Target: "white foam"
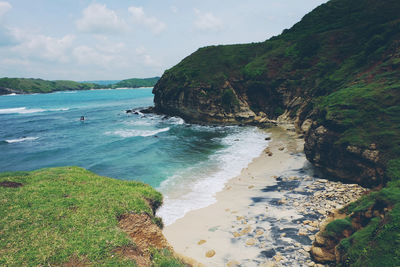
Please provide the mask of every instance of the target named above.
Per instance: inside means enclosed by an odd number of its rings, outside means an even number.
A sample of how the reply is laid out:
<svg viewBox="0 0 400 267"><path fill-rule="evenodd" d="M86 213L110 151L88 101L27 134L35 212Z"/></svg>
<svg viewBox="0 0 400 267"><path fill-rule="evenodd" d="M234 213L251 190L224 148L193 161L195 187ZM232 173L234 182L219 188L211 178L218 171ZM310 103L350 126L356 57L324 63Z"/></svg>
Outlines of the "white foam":
<svg viewBox="0 0 400 267"><path fill-rule="evenodd" d="M28 109L30 108L23 107L20 107L16 108L12 108L4 109L0 109L0 114L28 114L41 112L52 111L66 111L70 109L68 108L49 109L36 108Z"/></svg>
<svg viewBox="0 0 400 267"><path fill-rule="evenodd" d="M4 140L8 143L17 143L27 141L33 141L38 139L38 137L24 137L22 138L16 139Z"/></svg>
<svg viewBox="0 0 400 267"><path fill-rule="evenodd" d="M67 111L70 109L68 108L59 108L57 109L49 109L45 111Z"/></svg>
<svg viewBox="0 0 400 267"><path fill-rule="evenodd" d="M241 128L237 132L226 137L220 141L227 147L210 156L207 162L203 162L189 169L184 170L172 176L163 182L158 189L165 195L164 205L160 209L157 214L161 217L166 225L172 224L173 222L182 217L189 211L206 207L216 202L215 194L223 189L227 181L239 175L243 168L247 167L250 162L261 154L268 144L265 140L266 133L256 128Z"/></svg>
<svg viewBox="0 0 400 267"><path fill-rule="evenodd" d="M178 117L171 117L167 119L167 122L171 124L180 125L184 124L185 122L182 118Z"/></svg>
<svg viewBox="0 0 400 267"><path fill-rule="evenodd" d="M112 132L106 132L106 134L111 135L117 135L121 137L126 138L138 136L146 137L155 135L159 133L169 131L170 129L171 128L168 127L164 128L156 130L119 130Z"/></svg>
<svg viewBox="0 0 400 267"><path fill-rule="evenodd" d="M40 112L46 111L46 110L39 108L32 109L28 109L25 107L18 107L18 108L0 109L0 114L16 114L14 113L21 114L26 114Z"/></svg>

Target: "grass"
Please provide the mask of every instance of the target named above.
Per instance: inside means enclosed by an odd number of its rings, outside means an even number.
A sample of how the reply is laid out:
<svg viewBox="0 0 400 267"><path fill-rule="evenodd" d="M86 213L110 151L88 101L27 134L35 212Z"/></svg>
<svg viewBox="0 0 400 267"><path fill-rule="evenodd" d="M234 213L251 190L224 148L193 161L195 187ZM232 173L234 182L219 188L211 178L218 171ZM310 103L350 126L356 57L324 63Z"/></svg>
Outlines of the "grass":
<svg viewBox="0 0 400 267"><path fill-rule="evenodd" d="M0 187L0 266L41 266L60 265L75 259L93 265L116 266L134 266L133 262L122 258L112 252L115 248L127 245L133 245L131 240L127 236L117 225L119 216L125 213L149 213L153 218L153 209L161 205L163 196L149 186L142 183L116 180L100 176L78 167L60 167L27 172L4 173L0 174L0 182L9 181L23 183L22 187L14 188Z"/></svg>
<svg viewBox="0 0 400 267"><path fill-rule="evenodd" d="M343 231L347 230L352 231L353 229L353 227L349 218L344 218L346 219L339 219L334 221L330 223L326 226L324 234L327 236L331 237L340 236L342 235Z"/></svg>

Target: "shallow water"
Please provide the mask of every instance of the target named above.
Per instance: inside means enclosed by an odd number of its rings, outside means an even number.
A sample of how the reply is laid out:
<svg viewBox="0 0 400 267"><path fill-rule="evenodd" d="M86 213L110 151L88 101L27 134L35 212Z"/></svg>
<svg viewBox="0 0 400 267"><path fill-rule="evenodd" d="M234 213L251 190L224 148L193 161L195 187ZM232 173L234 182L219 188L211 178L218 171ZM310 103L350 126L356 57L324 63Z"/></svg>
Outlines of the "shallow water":
<svg viewBox="0 0 400 267"><path fill-rule="evenodd" d="M207 206L215 201L213 195L222 189L227 180L239 174L242 169L267 146L264 132L252 127L212 127L187 124L182 119L174 117L170 118L151 114L127 114L125 110L151 106L153 101L152 88L141 89L71 91L46 94L0 96L0 171L32 170L40 168L71 165L83 167L98 174L124 180L139 180L159 189L165 195L165 204L159 213L168 225L190 210ZM80 116L85 116L85 121L80 121Z"/></svg>

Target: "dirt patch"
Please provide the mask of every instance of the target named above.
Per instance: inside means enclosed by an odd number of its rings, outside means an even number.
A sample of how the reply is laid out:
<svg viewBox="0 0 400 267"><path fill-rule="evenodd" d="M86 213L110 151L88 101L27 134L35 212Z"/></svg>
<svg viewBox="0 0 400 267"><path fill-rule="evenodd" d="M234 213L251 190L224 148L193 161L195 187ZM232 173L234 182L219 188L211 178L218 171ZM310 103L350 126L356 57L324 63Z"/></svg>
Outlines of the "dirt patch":
<svg viewBox="0 0 400 267"><path fill-rule="evenodd" d="M151 262L150 255L147 253L142 252L139 248L132 246L126 246L124 247L120 247L114 250L114 252L127 258L134 261L138 267L142 267L151 266Z"/></svg>
<svg viewBox="0 0 400 267"><path fill-rule="evenodd" d="M4 181L0 182L0 187L15 188L23 186L23 184L21 183L9 181Z"/></svg>
<svg viewBox="0 0 400 267"><path fill-rule="evenodd" d="M161 249L165 248L172 249L163 235L161 229L154 224L149 215L145 214L125 214L120 217L119 226L124 231L129 234L129 235L140 250L147 251L151 248Z"/></svg>
<svg viewBox="0 0 400 267"><path fill-rule="evenodd" d="M75 255L73 256L72 256L70 260L62 265L62 267L81 267L92 266L86 258L79 258L79 257Z"/></svg>
<svg viewBox="0 0 400 267"><path fill-rule="evenodd" d="M154 224L149 215L145 214L125 214L119 217L119 227L129 235L135 243L136 247L130 246L121 247L116 249L115 252L128 258L134 260L139 267L146 267L151 265L150 252L150 248L161 249L168 249L173 251L171 247L163 235L161 229Z"/></svg>

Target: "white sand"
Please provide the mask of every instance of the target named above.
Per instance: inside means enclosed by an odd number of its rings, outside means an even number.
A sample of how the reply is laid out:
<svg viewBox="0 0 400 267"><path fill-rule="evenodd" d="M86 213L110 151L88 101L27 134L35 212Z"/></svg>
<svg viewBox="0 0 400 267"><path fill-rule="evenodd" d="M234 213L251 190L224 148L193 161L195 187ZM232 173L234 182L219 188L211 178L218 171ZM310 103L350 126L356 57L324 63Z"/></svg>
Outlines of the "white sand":
<svg viewBox="0 0 400 267"><path fill-rule="evenodd" d="M226 184L225 189L216 195L217 202L205 208L189 212L182 218L164 228L164 234L177 253L187 256L207 266L236 266L240 264L244 266L259 266L260 262L256 260L266 243L261 243L254 238L263 236L265 240L271 239L268 222L263 222L262 219L265 214L281 219L294 219L296 215L289 211L271 208L267 211L268 207L264 204L254 204L251 197L258 197L262 194L261 189L276 184L276 177L289 170L303 167L306 161L304 156L292 155L296 153L301 152L303 148L303 141L279 127L265 130L271 134L271 140L268 149L274 154L270 156L264 152L250 163L248 167L242 170L241 175L232 179ZM215 250L215 255L207 258L206 253L211 250ZM276 191L276 197L281 198L280 192Z"/></svg>

